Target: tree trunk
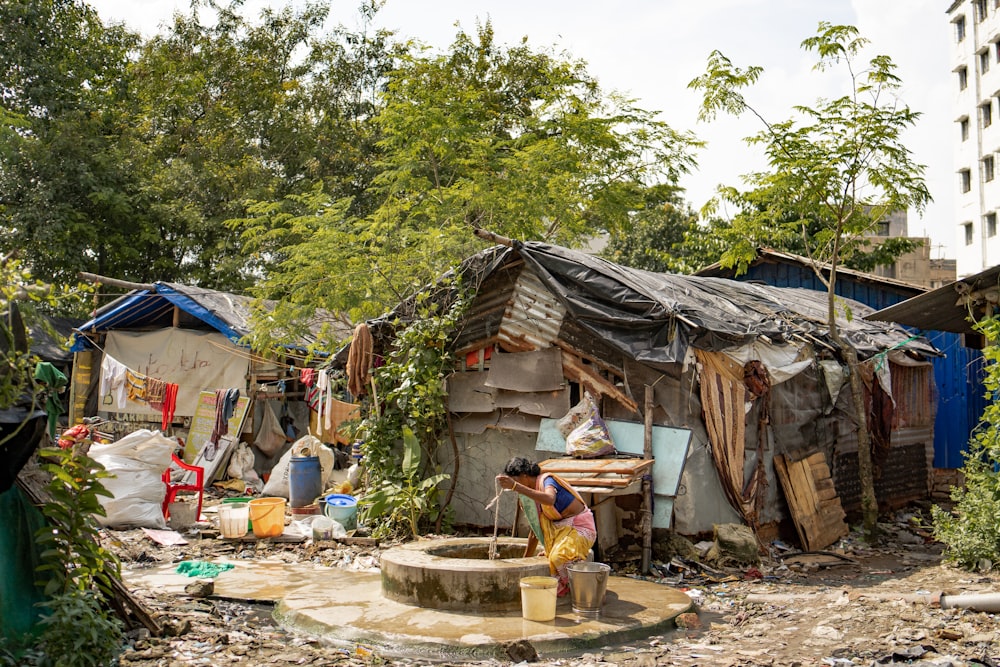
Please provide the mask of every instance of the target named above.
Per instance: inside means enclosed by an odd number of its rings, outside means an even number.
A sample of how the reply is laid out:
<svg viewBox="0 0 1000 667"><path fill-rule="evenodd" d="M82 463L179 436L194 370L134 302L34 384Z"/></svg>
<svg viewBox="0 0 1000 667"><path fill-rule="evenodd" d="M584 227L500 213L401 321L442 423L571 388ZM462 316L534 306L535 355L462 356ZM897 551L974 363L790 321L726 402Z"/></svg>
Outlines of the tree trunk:
<svg viewBox="0 0 1000 667"><path fill-rule="evenodd" d="M868 426L867 413L864 406L864 386L859 371L859 363L856 350L841 337L836 317L836 296L837 266L836 261L840 248L839 240L842 226L838 224L837 237L834 247L834 260L831 267L828 285L828 323L831 337L847 363L855 418L857 426L858 468L864 533L866 541L873 542L877 536L878 507L874 489L874 480L871 453L871 438Z"/></svg>
<svg viewBox="0 0 1000 667"><path fill-rule="evenodd" d="M874 480L871 450L871 438L867 421L867 413L864 406L864 387L859 370L859 364L856 351L848 345L842 345L841 348L848 363L849 377L855 416L858 423L857 429L858 451L858 471L861 490L861 502L865 539L869 542L873 542L877 536L878 505L874 489Z"/></svg>

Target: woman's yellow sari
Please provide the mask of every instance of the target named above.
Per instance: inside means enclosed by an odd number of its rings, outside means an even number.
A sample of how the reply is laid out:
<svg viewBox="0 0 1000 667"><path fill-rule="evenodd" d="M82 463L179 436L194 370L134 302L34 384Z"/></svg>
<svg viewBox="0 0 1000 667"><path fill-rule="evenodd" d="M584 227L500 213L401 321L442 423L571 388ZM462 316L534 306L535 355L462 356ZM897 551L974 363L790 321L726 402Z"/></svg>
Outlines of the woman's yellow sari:
<svg viewBox="0 0 1000 667"><path fill-rule="evenodd" d="M565 595L568 591L568 573L566 567L569 563L585 560L596 539L596 528L593 515L581 497L569 483L554 474L547 473L539 476L536 483L536 490L544 492L546 478L551 478L584 504L584 510L575 516L563 519L553 505L543 505L529 500L521 495L522 504L529 524L543 545L549 564L551 574L559 578L559 595Z"/></svg>

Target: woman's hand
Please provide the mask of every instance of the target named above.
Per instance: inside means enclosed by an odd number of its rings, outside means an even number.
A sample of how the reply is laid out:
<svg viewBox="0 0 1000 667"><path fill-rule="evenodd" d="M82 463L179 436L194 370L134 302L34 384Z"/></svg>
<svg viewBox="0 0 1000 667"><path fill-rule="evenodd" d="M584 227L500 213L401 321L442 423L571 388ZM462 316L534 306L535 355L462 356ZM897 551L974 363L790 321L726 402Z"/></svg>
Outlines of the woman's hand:
<svg viewBox="0 0 1000 667"><path fill-rule="evenodd" d="M496 476L496 480L501 488L507 490L511 490L515 487L517 482L511 477L505 474L501 473Z"/></svg>

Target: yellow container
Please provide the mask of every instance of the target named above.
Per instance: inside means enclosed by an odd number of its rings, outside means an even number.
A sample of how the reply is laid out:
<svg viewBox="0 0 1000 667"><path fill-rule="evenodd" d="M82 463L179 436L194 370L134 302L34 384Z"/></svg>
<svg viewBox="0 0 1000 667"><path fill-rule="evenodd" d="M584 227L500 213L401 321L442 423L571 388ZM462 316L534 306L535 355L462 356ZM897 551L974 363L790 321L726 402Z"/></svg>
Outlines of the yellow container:
<svg viewBox="0 0 1000 667"><path fill-rule="evenodd" d="M522 607L522 615L525 620L544 622L549 622L554 620L556 612L558 578L548 576L533 576L520 579L520 584Z"/></svg>
<svg viewBox="0 0 1000 667"><path fill-rule="evenodd" d="M253 532L256 537L260 538L280 536L283 532L285 515L285 499L278 497L268 497L264 498L254 499L249 502L249 518L253 525Z"/></svg>

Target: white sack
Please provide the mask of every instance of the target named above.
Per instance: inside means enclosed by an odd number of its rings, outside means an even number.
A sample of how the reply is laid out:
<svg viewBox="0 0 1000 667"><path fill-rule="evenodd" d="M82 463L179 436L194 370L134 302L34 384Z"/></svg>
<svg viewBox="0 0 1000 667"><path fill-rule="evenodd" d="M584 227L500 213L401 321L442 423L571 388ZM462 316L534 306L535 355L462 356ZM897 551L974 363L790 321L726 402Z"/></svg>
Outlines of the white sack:
<svg viewBox="0 0 1000 667"><path fill-rule="evenodd" d="M106 513L105 517L97 516L98 522L104 527L127 528L141 527L164 530L166 526L162 511L162 504L166 494L166 488L161 476L171 463L171 456L178 446L177 441L164 437L161 432L144 429L127 435L115 442L107 445L93 445L88 454L115 477L102 480L104 485L113 497L99 497L99 501Z"/></svg>
<svg viewBox="0 0 1000 667"><path fill-rule="evenodd" d="M307 456L318 456L320 460L322 487L325 489L334 468L335 456L331 449L314 436L306 435L296 441L293 445L279 460L272 469L263 490L265 496L289 498L289 486L290 462L292 457Z"/></svg>

